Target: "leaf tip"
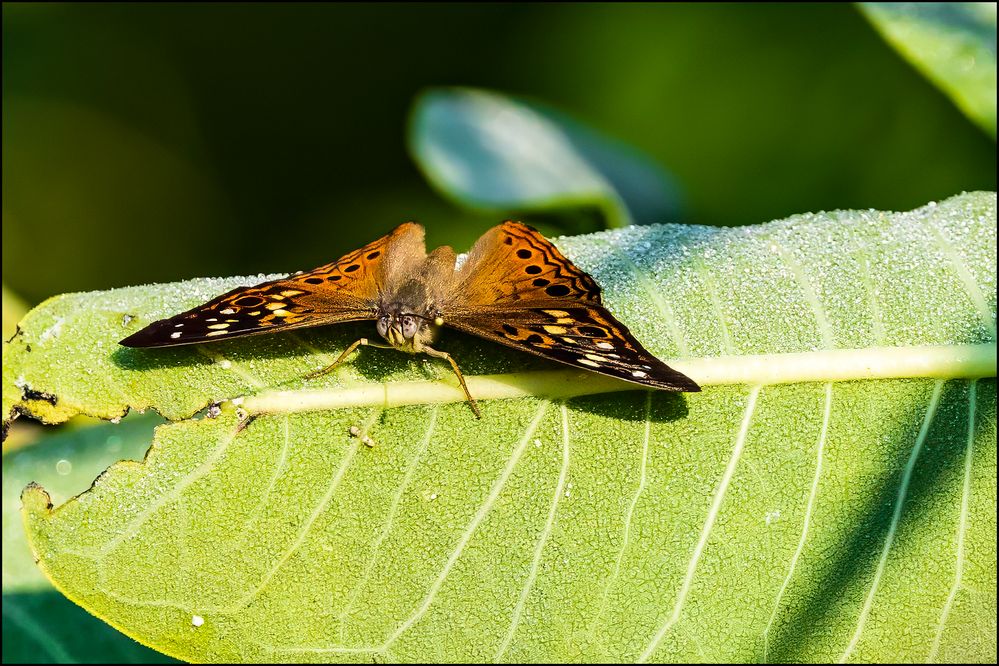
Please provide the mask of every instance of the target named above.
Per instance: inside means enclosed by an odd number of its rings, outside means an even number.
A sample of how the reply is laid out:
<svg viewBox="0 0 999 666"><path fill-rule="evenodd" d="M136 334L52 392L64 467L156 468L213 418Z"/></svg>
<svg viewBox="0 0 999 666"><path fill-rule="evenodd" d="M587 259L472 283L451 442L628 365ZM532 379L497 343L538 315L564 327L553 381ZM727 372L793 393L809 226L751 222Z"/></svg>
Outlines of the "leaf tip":
<svg viewBox="0 0 999 666"><path fill-rule="evenodd" d="M35 482L30 482L21 492L22 509L26 515L42 513L51 513L53 506L50 495L41 485Z"/></svg>

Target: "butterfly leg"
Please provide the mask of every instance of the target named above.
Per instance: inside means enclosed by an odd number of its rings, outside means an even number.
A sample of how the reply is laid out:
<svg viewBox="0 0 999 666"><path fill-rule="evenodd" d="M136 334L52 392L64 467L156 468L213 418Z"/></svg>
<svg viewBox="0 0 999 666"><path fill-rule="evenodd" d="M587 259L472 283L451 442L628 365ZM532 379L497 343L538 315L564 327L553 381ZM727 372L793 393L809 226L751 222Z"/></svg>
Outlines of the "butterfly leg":
<svg viewBox="0 0 999 666"><path fill-rule="evenodd" d="M449 362L458 379L467 399L468 403L476 417L481 419L481 414L475 400L471 395L469 391L464 378L456 362L451 355L445 352L439 351L423 345L421 351L426 353L432 357L445 359Z"/></svg>
<svg viewBox="0 0 999 666"><path fill-rule="evenodd" d="M315 371L304 376L305 379L312 379L328 373L332 371L337 367L355 350L360 346L367 346L381 348L391 348L391 346L378 344L370 342L367 338L361 338L353 343L341 353L339 357L331 364L317 371Z"/></svg>

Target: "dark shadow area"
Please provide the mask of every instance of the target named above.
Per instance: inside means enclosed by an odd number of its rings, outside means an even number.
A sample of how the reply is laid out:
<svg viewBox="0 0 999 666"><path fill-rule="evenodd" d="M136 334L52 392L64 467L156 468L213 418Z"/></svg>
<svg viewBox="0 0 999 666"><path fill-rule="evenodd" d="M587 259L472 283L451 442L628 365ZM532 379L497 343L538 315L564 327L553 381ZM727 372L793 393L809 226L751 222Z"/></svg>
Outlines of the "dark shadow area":
<svg viewBox="0 0 999 666"><path fill-rule="evenodd" d="M4 593L2 597L2 663L181 663L165 655L143 646L87 612L56 591Z"/></svg>
<svg viewBox="0 0 999 666"><path fill-rule="evenodd" d="M797 663L808 661L812 637L827 629L825 622L836 610L834 602L850 592L855 593L857 581L873 574L887 538L905 468L928 407L928 403L914 406L906 423L914 425L890 440L899 442L895 464L889 473L882 477L878 488L863 515L846 532L847 536L835 551L825 553L827 565L819 583L799 598L798 602L779 613L775 628L779 630L771 636L769 661ZM925 520L924 509L931 495L935 493L942 475L957 466L963 467L967 429L955 425L967 421L969 380L951 380L945 384L934 418L915 464L892 546L892 552L902 545L902 527ZM978 380L976 425L982 421L983 406L995 400L995 380ZM924 580L911 580L912 587L923 585ZM880 590L884 590L885 582L882 578ZM790 593L785 599L795 599ZM858 612L864 600L861 596ZM870 588L864 587L864 596Z"/></svg>
<svg viewBox="0 0 999 666"><path fill-rule="evenodd" d="M646 395L651 390L639 387L634 391L627 391L611 393L604 393L578 397L570 399L570 403L573 408L601 416L634 422L644 422L646 418ZM688 414L688 404L684 393L652 390L652 398L650 418L654 424L684 419Z"/></svg>

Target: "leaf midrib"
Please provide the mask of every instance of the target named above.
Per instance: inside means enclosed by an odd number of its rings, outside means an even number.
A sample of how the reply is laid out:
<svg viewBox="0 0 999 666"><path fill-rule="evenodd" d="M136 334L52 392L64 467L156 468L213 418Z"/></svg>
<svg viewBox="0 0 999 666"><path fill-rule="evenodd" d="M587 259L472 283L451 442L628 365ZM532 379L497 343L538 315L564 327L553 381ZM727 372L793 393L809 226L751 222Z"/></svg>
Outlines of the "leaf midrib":
<svg viewBox="0 0 999 666"><path fill-rule="evenodd" d="M832 382L897 378L976 379L996 376L996 343L959 345L882 347L776 354L727 356L671 361L670 365L704 386L741 384L754 386L810 382ZM373 406L393 407L405 405L463 402L466 398L455 381L397 381L381 383L367 383L322 389L266 391L240 399L241 406L251 414L277 414L341 408ZM562 398L641 389L639 385L579 370L530 371L490 375L465 376L470 392L479 400L530 397Z"/></svg>

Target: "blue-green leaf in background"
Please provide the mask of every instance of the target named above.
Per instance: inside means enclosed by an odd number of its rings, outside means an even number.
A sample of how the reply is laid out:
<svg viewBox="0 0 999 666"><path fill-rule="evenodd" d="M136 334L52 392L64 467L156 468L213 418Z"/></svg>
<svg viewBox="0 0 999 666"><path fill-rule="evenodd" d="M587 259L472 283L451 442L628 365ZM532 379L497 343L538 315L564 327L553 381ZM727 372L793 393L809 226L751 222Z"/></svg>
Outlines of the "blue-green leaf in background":
<svg viewBox="0 0 999 666"><path fill-rule="evenodd" d="M558 112L538 104L475 89L449 88L428 90L416 102L409 130L409 145L413 157L430 182L445 195L471 208L507 212L544 212L561 208L596 208L602 213L606 226L676 221L678 208L677 191L669 176L651 159L628 146L605 137Z"/></svg>
<svg viewBox="0 0 999 666"><path fill-rule="evenodd" d="M994 138L996 134L996 43L996 2L942 2L914 3L868 2L860 4L865 14L890 43L941 89L945 91L966 114Z"/></svg>

